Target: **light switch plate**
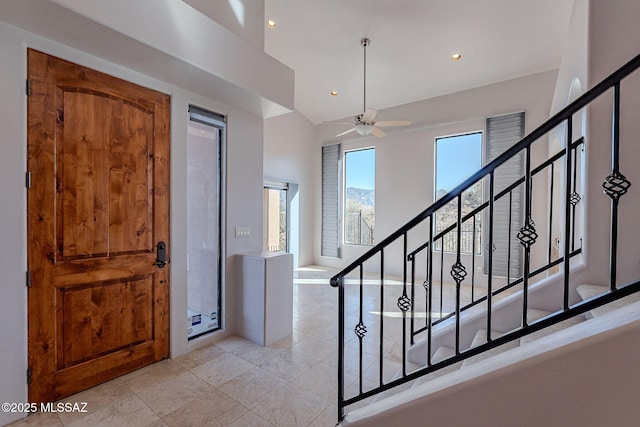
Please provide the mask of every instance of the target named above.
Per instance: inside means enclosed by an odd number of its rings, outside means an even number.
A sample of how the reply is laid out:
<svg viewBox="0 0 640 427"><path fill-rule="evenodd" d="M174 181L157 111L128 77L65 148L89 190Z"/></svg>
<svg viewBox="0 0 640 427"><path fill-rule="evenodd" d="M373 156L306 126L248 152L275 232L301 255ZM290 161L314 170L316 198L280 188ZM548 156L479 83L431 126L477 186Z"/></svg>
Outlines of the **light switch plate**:
<svg viewBox="0 0 640 427"><path fill-rule="evenodd" d="M236 227L235 230L235 237L238 238L243 238L250 237L251 233L251 231L250 227Z"/></svg>

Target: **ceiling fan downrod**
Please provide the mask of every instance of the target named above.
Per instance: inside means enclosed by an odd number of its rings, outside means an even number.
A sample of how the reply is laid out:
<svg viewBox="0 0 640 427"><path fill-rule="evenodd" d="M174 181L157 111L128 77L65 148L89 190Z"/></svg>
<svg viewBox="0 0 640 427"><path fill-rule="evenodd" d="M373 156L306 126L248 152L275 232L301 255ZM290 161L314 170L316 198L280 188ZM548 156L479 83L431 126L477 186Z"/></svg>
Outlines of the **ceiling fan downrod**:
<svg viewBox="0 0 640 427"><path fill-rule="evenodd" d="M370 44L370 39L366 38L362 38L361 41L361 45L363 46L364 50L364 62L363 60L364 65L363 76L364 74L363 83L363 90L364 94L363 99L363 112L367 111L366 110L366 49Z"/></svg>

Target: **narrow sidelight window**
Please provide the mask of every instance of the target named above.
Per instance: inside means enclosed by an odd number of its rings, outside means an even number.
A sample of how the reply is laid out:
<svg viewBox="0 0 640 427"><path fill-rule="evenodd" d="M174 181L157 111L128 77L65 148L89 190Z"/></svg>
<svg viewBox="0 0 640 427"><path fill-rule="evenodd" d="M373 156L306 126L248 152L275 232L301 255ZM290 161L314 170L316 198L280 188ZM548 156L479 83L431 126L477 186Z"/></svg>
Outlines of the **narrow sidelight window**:
<svg viewBox="0 0 640 427"><path fill-rule="evenodd" d="M345 152L345 179L344 238L346 244L370 246L374 244L375 210L375 148L369 148L360 150Z"/></svg>
<svg viewBox="0 0 640 427"><path fill-rule="evenodd" d="M187 152L187 277L187 303L186 324L188 340L221 328L221 291L222 205L222 152L225 133L225 117L190 105L189 111L190 119L188 125Z"/></svg>
<svg viewBox="0 0 640 427"><path fill-rule="evenodd" d="M482 132L481 132L435 138L435 186L434 199L437 200L453 189L480 169L482 165ZM481 248L480 242L481 236L480 216L478 215L475 221L469 220L463 223L461 229L461 254L471 254L475 249L475 253L479 255ZM457 199L454 199L436 213L436 225L435 233L437 234L456 223L458 214ZM482 185L480 181L462 193L462 216L466 215L482 203ZM455 229L435 242L435 248L447 252L457 252L457 234Z"/></svg>

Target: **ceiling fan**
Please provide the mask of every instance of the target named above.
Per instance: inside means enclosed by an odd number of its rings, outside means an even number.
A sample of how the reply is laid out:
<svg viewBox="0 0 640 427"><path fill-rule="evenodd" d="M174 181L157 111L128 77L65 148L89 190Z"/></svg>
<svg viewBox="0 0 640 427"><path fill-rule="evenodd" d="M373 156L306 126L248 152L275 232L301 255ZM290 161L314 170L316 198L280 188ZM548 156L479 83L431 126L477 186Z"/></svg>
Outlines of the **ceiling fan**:
<svg viewBox="0 0 640 427"><path fill-rule="evenodd" d="M366 38L362 38L361 41L364 51L364 79L363 77L364 88L363 113L356 116L354 123L331 122L333 123L354 125L353 128L339 134L335 137L340 137L354 131L361 135L365 136L371 134L377 137L381 137L385 136L385 132L380 129L380 127L395 126L403 126L410 125L412 121L406 120L400 120L374 121L378 110L366 108L366 50L370 43L370 39Z"/></svg>

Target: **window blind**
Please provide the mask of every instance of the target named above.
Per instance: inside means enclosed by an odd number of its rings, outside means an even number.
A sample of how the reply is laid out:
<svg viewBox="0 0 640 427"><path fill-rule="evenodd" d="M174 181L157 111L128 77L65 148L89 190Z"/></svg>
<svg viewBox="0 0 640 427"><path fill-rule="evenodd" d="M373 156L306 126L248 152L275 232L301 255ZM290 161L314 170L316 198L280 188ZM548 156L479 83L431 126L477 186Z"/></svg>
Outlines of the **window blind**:
<svg viewBox="0 0 640 427"><path fill-rule="evenodd" d="M514 278L522 276L522 268L523 256L522 247L516 236L518 231L523 226L524 200L524 183L494 203L493 234L493 256L492 275ZM520 112L486 119L486 137L485 164L493 160L524 137L525 112ZM499 193L524 175L524 152L520 152L498 168L494 174L494 195ZM485 215L484 240L488 245L489 239L489 219L487 210ZM484 272L488 274L488 259L487 252L488 248L484 248Z"/></svg>
<svg viewBox="0 0 640 427"><path fill-rule="evenodd" d="M339 201L339 177L340 144L322 146L322 220L321 243L321 256L340 258L339 232L340 228Z"/></svg>
<svg viewBox="0 0 640 427"><path fill-rule="evenodd" d="M220 127L224 126L226 121L225 116L219 114L193 105L189 105L189 119L193 121L208 125L216 126Z"/></svg>

